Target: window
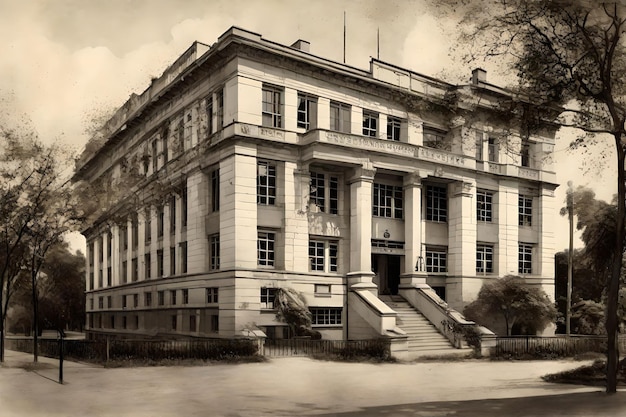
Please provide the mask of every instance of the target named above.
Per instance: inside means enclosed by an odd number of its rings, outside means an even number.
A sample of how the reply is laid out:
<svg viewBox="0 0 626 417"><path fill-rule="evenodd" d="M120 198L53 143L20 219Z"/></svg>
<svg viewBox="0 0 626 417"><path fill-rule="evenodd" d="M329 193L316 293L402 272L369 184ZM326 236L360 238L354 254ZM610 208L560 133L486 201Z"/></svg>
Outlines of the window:
<svg viewBox="0 0 626 417"><path fill-rule="evenodd" d="M89 277L89 288L92 289L94 288L94 272L90 272ZM125 280L124 282L126 282Z"/></svg>
<svg viewBox="0 0 626 417"><path fill-rule="evenodd" d="M110 265L108 268L107 266L107 286L112 286L112 269Z"/></svg>
<svg viewBox="0 0 626 417"><path fill-rule="evenodd" d="M217 304L218 302L218 287L211 287L206 289L207 304Z"/></svg>
<svg viewBox="0 0 626 417"><path fill-rule="evenodd" d="M122 264L122 269L121 273L122 277L122 283L127 283L128 281L128 268L127 261L123 261Z"/></svg>
<svg viewBox="0 0 626 417"><path fill-rule="evenodd" d="M171 290L170 293L170 304L172 305L176 305L177 303L177 291L175 290Z"/></svg>
<svg viewBox="0 0 626 417"><path fill-rule="evenodd" d="M131 225L132 227L132 247L133 249L137 249L138 245L138 234L139 236L138 227L138 219L136 214L135 213L132 217Z"/></svg>
<svg viewBox="0 0 626 417"><path fill-rule="evenodd" d="M492 222L493 218L493 206L492 208L493 200L493 193L483 190L477 190L476 196L477 198L477 221Z"/></svg>
<svg viewBox="0 0 626 417"><path fill-rule="evenodd" d="M184 149L185 128L184 117L185 116L181 115L177 126L177 134L178 144L180 148L180 149Z"/></svg>
<svg viewBox="0 0 626 417"><path fill-rule="evenodd" d="M207 133L209 137L213 132L213 98L211 93L206 99L206 105L205 110L207 117Z"/></svg>
<svg viewBox="0 0 626 417"><path fill-rule="evenodd" d="M101 267L98 272L98 282L99 288L103 288L104 287L103 282L103 271Z"/></svg>
<svg viewBox="0 0 626 417"><path fill-rule="evenodd" d="M220 184L219 169L211 171L211 207L213 212L219 211L220 199L219 195L220 189Z"/></svg>
<svg viewBox="0 0 626 417"><path fill-rule="evenodd" d="M159 206L157 209L157 235L159 238L163 237L164 229L164 210L163 206Z"/></svg>
<svg viewBox="0 0 626 417"><path fill-rule="evenodd" d="M426 247L426 272L433 273L443 273L447 272L447 250L444 248Z"/></svg>
<svg viewBox="0 0 626 417"><path fill-rule="evenodd" d="M145 292L144 295L144 304L146 307L150 307L152 304L152 293L150 292Z"/></svg>
<svg viewBox="0 0 626 417"><path fill-rule="evenodd" d="M351 106L343 103L335 102L330 102L330 129L336 131L347 133L350 133L351 129Z"/></svg>
<svg viewBox="0 0 626 417"><path fill-rule="evenodd" d="M182 292L182 304L187 305L185 304L189 304L189 290L187 289L183 289Z"/></svg>
<svg viewBox="0 0 626 417"><path fill-rule="evenodd" d="M115 317L116 316L112 315L110 317L110 328L114 329L115 327Z"/></svg>
<svg viewBox="0 0 626 417"><path fill-rule="evenodd" d="M187 226L188 220L188 203L187 186L185 182L183 185L182 191L181 202L181 223L183 228Z"/></svg>
<svg viewBox="0 0 626 417"><path fill-rule="evenodd" d="M170 275L172 276L176 275L176 248L174 247L170 247Z"/></svg>
<svg viewBox="0 0 626 417"><path fill-rule="evenodd" d="M532 274L532 259L533 245L522 243L519 244L518 265L518 273L523 274Z"/></svg>
<svg viewBox="0 0 626 417"><path fill-rule="evenodd" d="M128 233L127 228L126 226L122 226L121 228L120 226L120 239L122 240L122 244L121 246L123 250L127 250L128 248Z"/></svg>
<svg viewBox="0 0 626 417"><path fill-rule="evenodd" d="M439 297L440 298L444 301L446 300L446 287L444 286L432 286L432 288Z"/></svg>
<svg viewBox="0 0 626 417"><path fill-rule="evenodd" d="M139 294L133 294L133 307L136 308L138 307L139 303Z"/></svg>
<svg viewBox="0 0 626 417"><path fill-rule="evenodd" d="M275 309L275 305L276 289L274 288L261 288L260 299L260 309Z"/></svg>
<svg viewBox="0 0 626 417"><path fill-rule="evenodd" d="M483 132L479 131L480 132L476 132L476 139L475 143L476 149L476 160L481 162L484 158L483 151Z"/></svg>
<svg viewBox="0 0 626 417"><path fill-rule="evenodd" d="M157 171L158 167L158 144L156 140L151 141L151 151L152 167L152 171L153 173Z"/></svg>
<svg viewBox="0 0 626 417"><path fill-rule="evenodd" d="M167 130L166 132L162 137L162 145L163 165L167 164L169 160L168 137Z"/></svg>
<svg viewBox="0 0 626 417"><path fill-rule="evenodd" d="M428 221L441 222L447 222L447 188L443 186L428 185L427 188L426 203L427 207L426 218Z"/></svg>
<svg viewBox="0 0 626 417"><path fill-rule="evenodd" d="M146 246L150 243L151 239L151 214L150 210L146 210L145 221L145 234L144 232Z"/></svg>
<svg viewBox="0 0 626 417"><path fill-rule="evenodd" d="M257 166L257 204L268 205L274 205L276 198L276 166L268 161L258 161Z"/></svg>
<svg viewBox="0 0 626 417"><path fill-rule="evenodd" d="M122 318L122 327L123 329L127 329L127 318L128 317L124 316Z"/></svg>
<svg viewBox="0 0 626 417"><path fill-rule="evenodd" d="M476 252L476 273L493 273L493 257L494 253L493 246L491 245L478 244Z"/></svg>
<svg viewBox="0 0 626 417"><path fill-rule="evenodd" d="M367 111L363 111L363 130L362 132L364 136L377 137L378 127L378 115L379 114Z"/></svg>
<svg viewBox="0 0 626 417"><path fill-rule="evenodd" d="M189 331L194 332L196 331L196 315L194 314L189 316Z"/></svg>
<svg viewBox="0 0 626 417"><path fill-rule="evenodd" d="M488 158L489 162L498 162L498 146L497 141L495 138L491 137L489 138L488 139Z"/></svg>
<svg viewBox="0 0 626 417"><path fill-rule="evenodd" d="M171 196L169 200L170 226L170 234L174 234L176 229L176 198L175 196Z"/></svg>
<svg viewBox="0 0 626 417"><path fill-rule="evenodd" d="M310 310L312 317L312 325L324 326L341 325L342 323L342 308L333 307L329 308L311 307Z"/></svg>
<svg viewBox="0 0 626 417"><path fill-rule="evenodd" d="M216 94L216 104L217 108L216 115L216 120L217 128L218 130L223 128L224 103L224 96L223 89L220 89Z"/></svg>
<svg viewBox="0 0 626 417"><path fill-rule="evenodd" d="M526 167L530 167L530 145L527 139L523 139L521 146L521 150L520 154L521 158L521 166Z"/></svg>
<svg viewBox="0 0 626 417"><path fill-rule="evenodd" d="M107 308L112 308L112 296L107 296Z"/></svg>
<svg viewBox="0 0 626 417"><path fill-rule="evenodd" d="M164 301L164 291L158 291L157 295L158 297L158 304L159 306L163 306L165 304Z"/></svg>
<svg viewBox="0 0 626 417"><path fill-rule="evenodd" d="M263 96L262 111L262 125L267 127L282 128L282 90L272 86L264 85L262 92Z"/></svg>
<svg viewBox="0 0 626 417"><path fill-rule="evenodd" d="M138 280L138 262L137 258L133 258L132 261L132 281L134 282Z"/></svg>
<svg viewBox="0 0 626 417"><path fill-rule="evenodd" d="M177 317L176 315L172 315L171 318L171 325L173 331L177 330Z"/></svg>
<svg viewBox="0 0 626 417"><path fill-rule="evenodd" d="M338 214L338 177L330 176L327 178L326 174L315 172L310 172L310 181L309 204L317 208L317 212L326 212L330 214ZM325 202L328 201L328 206Z"/></svg>
<svg viewBox="0 0 626 417"><path fill-rule="evenodd" d="M164 256L163 251L164 250L161 249L157 250L157 276L159 277L163 277L164 275Z"/></svg>
<svg viewBox="0 0 626 417"><path fill-rule="evenodd" d="M110 258L112 254L112 241L113 237L111 232L109 231L107 234L107 257Z"/></svg>
<svg viewBox="0 0 626 417"><path fill-rule="evenodd" d="M400 141L401 135L401 127L402 123L401 119L394 117L389 116L387 120L387 140Z"/></svg>
<svg viewBox="0 0 626 417"><path fill-rule="evenodd" d="M315 284L314 288L314 292L315 296L321 296L319 297L327 296L331 296L331 285L329 284Z"/></svg>
<svg viewBox="0 0 626 417"><path fill-rule="evenodd" d="M188 269L188 265L187 258L188 253L187 242L182 242L180 243L181 255L181 273L187 273Z"/></svg>
<svg viewBox="0 0 626 417"><path fill-rule="evenodd" d="M450 142L446 138L447 132L437 129L429 127L424 127L423 132L423 145L426 147L444 150L449 151L451 150Z"/></svg>
<svg viewBox="0 0 626 417"><path fill-rule="evenodd" d="M98 298L98 305L99 309L103 309L104 307L104 296L103 298L102 296Z"/></svg>
<svg viewBox="0 0 626 417"><path fill-rule="evenodd" d="M90 304L89 302L90 306L90 310L94 310L94 299L92 298L89 300Z"/></svg>
<svg viewBox="0 0 626 417"><path fill-rule="evenodd" d="M310 269L311 271L332 272L337 272L338 268L337 256L338 254L338 243L321 240L309 240L309 249Z"/></svg>
<svg viewBox="0 0 626 417"><path fill-rule="evenodd" d="M210 270L218 270L220 266L220 244L219 235L213 235L209 237L210 253Z"/></svg>
<svg viewBox="0 0 626 417"><path fill-rule="evenodd" d="M145 273L145 278L146 280L150 279L151 275L151 255L152 254L148 253L144 255Z"/></svg>
<svg viewBox="0 0 626 417"><path fill-rule="evenodd" d="M532 197L525 196L520 194L518 201L519 213L519 223L518 221L519 226L528 226L528 227L532 226Z"/></svg>
<svg viewBox="0 0 626 417"><path fill-rule="evenodd" d="M403 215L403 191L401 186L394 186L385 184L373 183L373 216L402 219Z"/></svg>
<svg viewBox="0 0 626 417"><path fill-rule="evenodd" d="M219 332L219 316L217 315L211 315L211 331L216 333Z"/></svg>
<svg viewBox="0 0 626 417"><path fill-rule="evenodd" d="M127 308L127 297L126 295L122 295L122 308Z"/></svg>
<svg viewBox="0 0 626 417"><path fill-rule="evenodd" d="M257 257L258 265L263 266L274 267L274 260L275 255L274 251L275 241L275 233L271 232L264 232L258 231Z"/></svg>
<svg viewBox="0 0 626 417"><path fill-rule="evenodd" d="M315 127L315 124L317 116L317 98L312 96L307 95L299 92L298 97L297 122L297 127L302 128L308 130Z"/></svg>

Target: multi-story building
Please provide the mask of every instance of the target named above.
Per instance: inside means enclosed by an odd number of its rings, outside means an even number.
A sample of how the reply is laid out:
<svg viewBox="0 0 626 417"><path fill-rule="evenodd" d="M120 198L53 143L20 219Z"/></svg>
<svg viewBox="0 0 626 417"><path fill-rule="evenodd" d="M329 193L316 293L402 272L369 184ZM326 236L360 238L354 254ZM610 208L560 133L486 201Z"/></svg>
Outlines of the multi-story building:
<svg viewBox="0 0 626 417"><path fill-rule="evenodd" d="M380 295L400 294L438 326L439 314L450 314L442 300L457 311L475 298L483 282L511 274L523 276L530 285L540 286L553 297L554 212L553 131L525 133L515 121L503 120L494 109L501 100L512 98L507 91L486 82L486 73L478 68L467 85L453 85L372 58L368 71L311 55L308 42L300 40L289 47L263 39L260 35L233 26L211 46L195 43L140 95L133 95L107 124L108 133L100 147L83 153L74 178L95 184L110 200L83 232L87 240L87 330L92 333L234 337L256 328L272 338L286 337L285 324L276 320L274 301L277 288L291 287L303 295L312 313L314 327L326 338L351 339L384 335L402 336L393 306L382 301Z"/></svg>

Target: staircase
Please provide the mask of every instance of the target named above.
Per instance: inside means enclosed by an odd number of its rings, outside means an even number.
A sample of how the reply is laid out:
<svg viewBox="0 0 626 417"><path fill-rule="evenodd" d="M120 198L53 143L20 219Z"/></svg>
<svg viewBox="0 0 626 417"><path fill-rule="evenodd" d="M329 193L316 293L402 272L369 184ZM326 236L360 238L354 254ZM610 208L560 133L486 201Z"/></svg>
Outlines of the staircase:
<svg viewBox="0 0 626 417"><path fill-rule="evenodd" d="M453 347L448 338L442 335L435 326L431 323L417 310L412 306L402 297L398 295L387 295L378 297L397 313L396 325L406 333L408 337L408 349L409 357L414 358L422 356L434 356L463 355L467 354L470 350L466 349L457 349Z"/></svg>

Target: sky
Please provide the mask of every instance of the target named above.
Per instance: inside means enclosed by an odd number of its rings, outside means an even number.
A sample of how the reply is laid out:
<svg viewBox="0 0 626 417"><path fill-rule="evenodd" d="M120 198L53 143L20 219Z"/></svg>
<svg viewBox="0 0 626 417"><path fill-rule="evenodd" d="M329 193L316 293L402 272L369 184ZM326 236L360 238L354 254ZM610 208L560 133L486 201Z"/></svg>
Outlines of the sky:
<svg viewBox="0 0 626 417"><path fill-rule="evenodd" d="M458 23L453 16L436 18L432 8L436 1L420 0L123 0L0 0L0 111L29 119L44 142L58 141L77 150L81 150L88 138L85 131L93 119L123 104L133 92L140 93L148 87L151 77L157 76L195 41L211 44L231 26L235 25L261 34L266 39L288 45L299 39L310 41L310 53L341 62L343 58L343 22L346 15L346 64L368 70L370 57L377 56L377 31L380 31L380 60L454 83L467 83L473 67L480 66L488 71L488 82L503 83L510 79L505 69L493 62L467 64L450 55L449 49L457 44L455 29ZM575 136L571 130L557 133L555 157L558 186L556 193L556 250L568 247L567 220L557 214L564 203L567 181L593 188L599 199L610 200L616 191L614 156L606 145L589 146L584 153L568 151L567 146ZM82 249L85 241L73 235L72 248ZM576 238L576 246L583 245Z"/></svg>

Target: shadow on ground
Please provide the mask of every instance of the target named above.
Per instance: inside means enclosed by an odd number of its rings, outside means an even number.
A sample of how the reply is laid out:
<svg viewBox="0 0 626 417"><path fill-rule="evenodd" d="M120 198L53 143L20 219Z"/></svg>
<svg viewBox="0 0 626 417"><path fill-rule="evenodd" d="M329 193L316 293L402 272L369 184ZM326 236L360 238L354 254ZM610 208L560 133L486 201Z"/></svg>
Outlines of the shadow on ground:
<svg viewBox="0 0 626 417"><path fill-rule="evenodd" d="M342 417L357 416L432 417L454 416L459 417L489 417L493 416L522 417L540 416L597 417L610 417L626 415L626 392L619 392L614 395L608 395L603 392L582 393L516 398L420 403L375 407L367 407L354 412L323 414L316 414L320 416L337 416Z"/></svg>

